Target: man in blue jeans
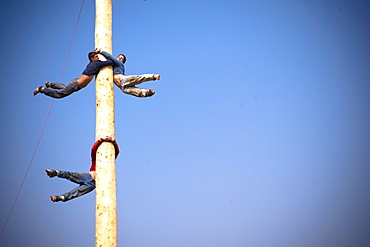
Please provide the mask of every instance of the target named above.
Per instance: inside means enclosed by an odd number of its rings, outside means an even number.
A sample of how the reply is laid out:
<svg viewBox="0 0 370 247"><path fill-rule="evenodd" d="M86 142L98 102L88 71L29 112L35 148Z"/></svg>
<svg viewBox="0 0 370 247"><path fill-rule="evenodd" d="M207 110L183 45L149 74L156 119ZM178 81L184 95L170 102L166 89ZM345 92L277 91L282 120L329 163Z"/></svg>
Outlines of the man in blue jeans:
<svg viewBox="0 0 370 247"><path fill-rule="evenodd" d="M90 52L88 55L90 62L85 69L80 77L72 80L66 85L59 83L54 83L46 82L45 85L47 87L40 86L34 90L34 95L40 93L44 93L44 94L54 98L63 98L87 86L91 81L99 72L101 68L115 64L111 60L103 61L99 60L99 58L96 52Z"/></svg>
<svg viewBox="0 0 370 247"><path fill-rule="evenodd" d="M47 175L51 178L56 177L63 178L75 183L79 184L79 186L68 192L67 192L60 196L50 196L51 200L54 202L62 201L65 202L88 193L94 190L95 188L96 168L95 170L96 158L96 153L98 148L102 142L110 142L114 145L115 151L115 157L116 159L119 153L119 148L117 142L111 138L107 136L96 141L92 147L91 154L92 163L90 168L90 172L88 173L74 172L64 171L45 169Z"/></svg>
<svg viewBox="0 0 370 247"><path fill-rule="evenodd" d="M125 55L121 54L116 58L109 53L96 48L94 51L101 54L109 60L113 61L114 65L114 82L122 91L124 93L138 97L152 97L156 92L152 89L147 89L149 90L139 88L135 86L144 82L149 81L160 80L160 74L153 74L133 75L125 76L125 69L124 64L126 61Z"/></svg>

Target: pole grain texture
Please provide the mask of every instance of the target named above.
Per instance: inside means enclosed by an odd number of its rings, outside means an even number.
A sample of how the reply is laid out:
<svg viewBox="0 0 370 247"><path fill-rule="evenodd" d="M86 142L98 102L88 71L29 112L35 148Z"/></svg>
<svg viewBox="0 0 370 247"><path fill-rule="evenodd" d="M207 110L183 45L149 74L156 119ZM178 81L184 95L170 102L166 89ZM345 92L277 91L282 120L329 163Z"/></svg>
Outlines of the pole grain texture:
<svg viewBox="0 0 370 247"><path fill-rule="evenodd" d="M118 243L117 211L116 192L116 175L115 152L113 144L108 142L103 142L97 150L96 163L96 218L95 247L117 247ZM112 65L100 70L96 78L96 139L110 136L115 140L115 129L114 124L115 120L114 111L114 95ZM103 50L112 53L112 0L96 0L95 38L95 47ZM106 60L103 56L99 55L101 60Z"/></svg>

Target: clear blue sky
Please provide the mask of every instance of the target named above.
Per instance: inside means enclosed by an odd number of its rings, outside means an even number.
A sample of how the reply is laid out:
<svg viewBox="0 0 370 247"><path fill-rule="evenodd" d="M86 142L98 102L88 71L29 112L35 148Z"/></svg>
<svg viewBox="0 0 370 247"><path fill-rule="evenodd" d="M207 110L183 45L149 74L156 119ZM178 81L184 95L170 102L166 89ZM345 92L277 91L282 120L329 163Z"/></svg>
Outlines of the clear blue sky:
<svg viewBox="0 0 370 247"><path fill-rule="evenodd" d="M141 84L143 88L152 88L157 92L152 98L142 99L126 95L115 88L116 137L121 149L117 162L117 189L119 245L130 247L321 247L370 246L370 31L370 1L317 1L224 0L208 1L133 0L113 1L113 54L123 53L127 55L126 74L160 73L163 80ZM5 0L0 2L0 21L2 61L1 72L1 149L0 224L2 228L31 159L53 100L45 95L33 96L32 91L46 81L59 81L67 55L82 1L35 1ZM88 87L61 100L56 100L42 139L19 197L0 242L0 246L57 247L95 246L95 192L65 203L52 203L49 195L59 195L76 187L71 182L56 178L50 179L45 175L44 168L87 172L90 166L90 149L95 140L95 80ZM80 75L88 62L86 54L94 49L94 29L95 7L93 1L86 0L62 82L66 82Z"/></svg>

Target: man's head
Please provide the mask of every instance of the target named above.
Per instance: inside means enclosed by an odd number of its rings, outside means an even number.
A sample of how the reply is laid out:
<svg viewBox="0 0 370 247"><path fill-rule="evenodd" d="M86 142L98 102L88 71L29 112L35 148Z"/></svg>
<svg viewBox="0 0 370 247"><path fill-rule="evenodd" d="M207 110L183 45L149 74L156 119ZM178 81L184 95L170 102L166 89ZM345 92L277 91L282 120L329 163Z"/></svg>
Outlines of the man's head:
<svg viewBox="0 0 370 247"><path fill-rule="evenodd" d="M126 58L125 55L121 54L119 54L117 58L119 60L123 62L124 64L126 62Z"/></svg>
<svg viewBox="0 0 370 247"><path fill-rule="evenodd" d="M90 61L90 62L94 61L98 61L99 59L99 58L96 52L89 52L88 54L88 58Z"/></svg>

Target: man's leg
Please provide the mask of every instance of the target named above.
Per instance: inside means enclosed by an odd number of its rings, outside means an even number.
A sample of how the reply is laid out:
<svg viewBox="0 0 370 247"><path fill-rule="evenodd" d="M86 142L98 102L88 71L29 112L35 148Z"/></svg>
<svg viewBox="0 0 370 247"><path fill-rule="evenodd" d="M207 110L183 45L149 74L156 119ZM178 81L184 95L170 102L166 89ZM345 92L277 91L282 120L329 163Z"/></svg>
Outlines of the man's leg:
<svg viewBox="0 0 370 247"><path fill-rule="evenodd" d="M148 89L150 90L143 89L133 86L129 87L123 87L122 90L125 93L133 96L140 97L149 97L155 94L155 91L152 89Z"/></svg>
<svg viewBox="0 0 370 247"><path fill-rule="evenodd" d="M49 87L55 89L61 89L65 88L66 85L63 84L58 82L45 82L46 87L49 88Z"/></svg>
<svg viewBox="0 0 370 247"><path fill-rule="evenodd" d="M148 81L160 80L160 75L158 74L142 74L144 75L139 75L123 76L122 80L121 78L121 83L122 87L131 87L142 83Z"/></svg>
<svg viewBox="0 0 370 247"><path fill-rule="evenodd" d="M54 98L63 98L71 94L80 90L81 89L78 84L77 79L72 79L64 88L60 89L48 88L43 88L41 89L41 93L45 93L44 94Z"/></svg>
<svg viewBox="0 0 370 247"><path fill-rule="evenodd" d="M65 202L75 198L79 197L88 193L94 190L95 188L95 180L91 180L91 181L85 183L75 188L69 192L63 194L61 197L63 197L63 200L61 201Z"/></svg>
<svg viewBox="0 0 370 247"><path fill-rule="evenodd" d="M92 180L92 178L90 174L88 173L75 172L63 171L57 171L57 175L59 178L63 178L68 180L77 184L82 184L88 181Z"/></svg>
<svg viewBox="0 0 370 247"><path fill-rule="evenodd" d="M158 74L142 74L144 75L139 75L123 76L121 79L121 89L124 93L138 97L150 97L154 95L155 93L156 92L152 89L148 89L148 90L135 87L135 85L137 85L147 81L160 80L160 75Z"/></svg>
<svg viewBox="0 0 370 247"><path fill-rule="evenodd" d="M91 173L70 172L66 171L56 171L56 173L59 178L63 178L75 183L80 184L80 185L69 192L62 194L64 195L58 196L51 196L51 200L55 202L60 201L64 201L64 202L83 195L88 193L94 190L95 188L95 181L90 174ZM55 174L54 172L53 175Z"/></svg>

